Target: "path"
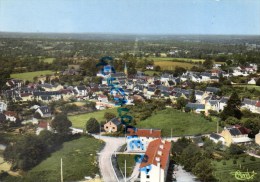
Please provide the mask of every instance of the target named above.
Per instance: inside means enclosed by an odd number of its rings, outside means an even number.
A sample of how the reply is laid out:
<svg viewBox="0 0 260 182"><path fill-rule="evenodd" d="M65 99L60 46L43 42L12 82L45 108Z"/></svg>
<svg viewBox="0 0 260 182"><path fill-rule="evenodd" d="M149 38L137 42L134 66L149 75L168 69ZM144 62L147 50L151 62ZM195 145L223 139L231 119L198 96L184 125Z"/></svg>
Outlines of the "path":
<svg viewBox="0 0 260 182"><path fill-rule="evenodd" d="M99 154L99 166L102 177L104 181L105 182L117 182L118 180L116 175L112 166L111 157L114 152L115 151L125 143L125 138L117 138L113 137L101 136L100 139L107 143L105 145L105 146L101 152ZM99 139L99 136L100 135L92 135L96 138Z"/></svg>

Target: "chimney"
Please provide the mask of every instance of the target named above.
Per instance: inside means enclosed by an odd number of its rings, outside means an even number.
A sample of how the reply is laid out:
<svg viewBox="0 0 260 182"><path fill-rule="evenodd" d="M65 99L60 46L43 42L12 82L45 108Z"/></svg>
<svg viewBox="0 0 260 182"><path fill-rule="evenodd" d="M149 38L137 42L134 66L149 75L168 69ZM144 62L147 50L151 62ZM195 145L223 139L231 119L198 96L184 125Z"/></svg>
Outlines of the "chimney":
<svg viewBox="0 0 260 182"><path fill-rule="evenodd" d="M164 145L162 144L160 144L159 148L162 149L164 148Z"/></svg>
<svg viewBox="0 0 260 182"><path fill-rule="evenodd" d="M156 163L160 163L160 157L156 157L155 160L158 162Z"/></svg>
<svg viewBox="0 0 260 182"><path fill-rule="evenodd" d="M161 156L162 155L162 151L160 150L158 150L157 154Z"/></svg>
<svg viewBox="0 0 260 182"><path fill-rule="evenodd" d="M152 134L152 129L150 129L150 134Z"/></svg>

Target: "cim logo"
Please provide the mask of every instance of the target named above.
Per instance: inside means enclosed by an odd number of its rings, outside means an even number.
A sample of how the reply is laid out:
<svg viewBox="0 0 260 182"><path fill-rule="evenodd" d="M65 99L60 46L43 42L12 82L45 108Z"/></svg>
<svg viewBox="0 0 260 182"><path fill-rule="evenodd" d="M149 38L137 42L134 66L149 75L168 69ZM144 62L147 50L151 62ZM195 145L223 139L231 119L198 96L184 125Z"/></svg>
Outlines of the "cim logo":
<svg viewBox="0 0 260 182"><path fill-rule="evenodd" d="M253 171L251 172L242 172L238 170L234 172L229 173L232 175L238 180L240 181L253 180L255 177L256 174L258 174Z"/></svg>

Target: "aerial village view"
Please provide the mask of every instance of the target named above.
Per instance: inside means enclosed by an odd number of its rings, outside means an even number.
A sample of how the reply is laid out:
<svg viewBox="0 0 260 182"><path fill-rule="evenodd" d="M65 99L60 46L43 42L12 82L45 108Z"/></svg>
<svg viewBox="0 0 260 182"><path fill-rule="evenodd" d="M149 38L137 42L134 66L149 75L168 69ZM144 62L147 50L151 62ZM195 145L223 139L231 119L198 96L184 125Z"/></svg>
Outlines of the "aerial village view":
<svg viewBox="0 0 260 182"><path fill-rule="evenodd" d="M83 0L0 0L0 182L169 182L260 182L260 1L245 0Z"/></svg>

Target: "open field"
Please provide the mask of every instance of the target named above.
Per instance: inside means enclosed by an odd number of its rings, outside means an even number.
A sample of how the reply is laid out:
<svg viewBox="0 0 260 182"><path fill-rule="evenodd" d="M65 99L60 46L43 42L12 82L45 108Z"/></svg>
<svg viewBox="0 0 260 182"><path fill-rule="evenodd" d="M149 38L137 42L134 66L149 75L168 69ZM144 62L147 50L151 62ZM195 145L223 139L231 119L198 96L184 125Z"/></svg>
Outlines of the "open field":
<svg viewBox="0 0 260 182"><path fill-rule="evenodd" d="M184 62L180 62L164 61L158 61L154 62L154 65L157 66L157 65L161 67L162 70L175 70L176 67L179 66L177 67L182 67L186 69L189 69L193 67L194 65L195 64Z"/></svg>
<svg viewBox="0 0 260 182"><path fill-rule="evenodd" d="M55 72L48 70L44 70L44 71L28 72L23 73L11 74L11 78L14 78L24 80L33 81L33 78L37 76L45 75L49 74L53 74Z"/></svg>
<svg viewBox="0 0 260 182"><path fill-rule="evenodd" d="M135 165L135 158L134 160L135 155L123 154L118 154L117 157L117 162L119 167L123 174L124 174L125 168L125 159L126 161L126 176L129 177L130 177L133 171L133 169Z"/></svg>
<svg viewBox="0 0 260 182"><path fill-rule="evenodd" d="M53 61L56 59L54 58L46 58L42 59L43 61L50 64L54 62Z"/></svg>
<svg viewBox="0 0 260 182"><path fill-rule="evenodd" d="M251 161L249 156L248 155L243 163L242 159L243 161L243 157L236 159L237 163L238 164L233 164L233 160L235 159L223 160L219 162L215 161L213 161L213 165L215 169L213 173L216 178L220 181L231 182L236 182L239 180L236 180L235 176L230 174L232 172L239 170L242 172L251 172L253 171L257 173L258 174L254 176L254 180L247 180L250 181L256 181L260 179L260 159L257 159L256 157L256 161ZM226 163L226 165L223 165L223 161L227 162ZM241 169L240 167L241 164Z"/></svg>
<svg viewBox="0 0 260 182"><path fill-rule="evenodd" d="M235 84L231 86L236 87L244 87L242 88L246 87L248 89L255 89L259 91L260 91L260 86L252 85L243 85L239 84Z"/></svg>
<svg viewBox="0 0 260 182"><path fill-rule="evenodd" d="M172 131L173 136L194 135L199 134L203 134L212 132L216 131L216 126L217 126L216 122L211 122L205 119L199 115L198 114L190 113L185 113L174 109L168 108L168 109L160 111L143 121L140 121L136 126L136 127L141 128L147 128L162 129L162 135L167 137L171 136L171 127L173 132Z"/></svg>
<svg viewBox="0 0 260 182"><path fill-rule="evenodd" d="M179 58L163 57L149 57L146 59L151 60L151 59L155 61L155 62L160 61L177 61L190 62L194 63L198 62L202 62L206 61L204 59L200 59L186 58Z"/></svg>
<svg viewBox="0 0 260 182"><path fill-rule="evenodd" d="M82 129L85 128L85 125L88 120L92 117L96 119L100 122L100 121L104 121L105 120L104 117L103 118L105 112L109 112L113 113L117 115L117 108L112 108L114 109L108 109L94 112L90 113L77 115L71 116L69 116L69 120L73 123L72 124L73 127Z"/></svg>
<svg viewBox="0 0 260 182"><path fill-rule="evenodd" d="M91 137L84 136L80 138L69 142L65 142L62 148L58 151L53 153L50 157L45 160L28 172L25 176L24 181L45 181L47 182L60 181L60 161L62 157L63 163L63 167L64 181L78 181L84 179L85 176L94 176L99 173L98 165L96 156L96 152L99 151L102 144L100 141Z"/></svg>
<svg viewBox="0 0 260 182"><path fill-rule="evenodd" d="M155 73L156 74L160 74L160 72L151 70L147 70L143 72L146 73L144 74L151 76L155 75L153 74Z"/></svg>

